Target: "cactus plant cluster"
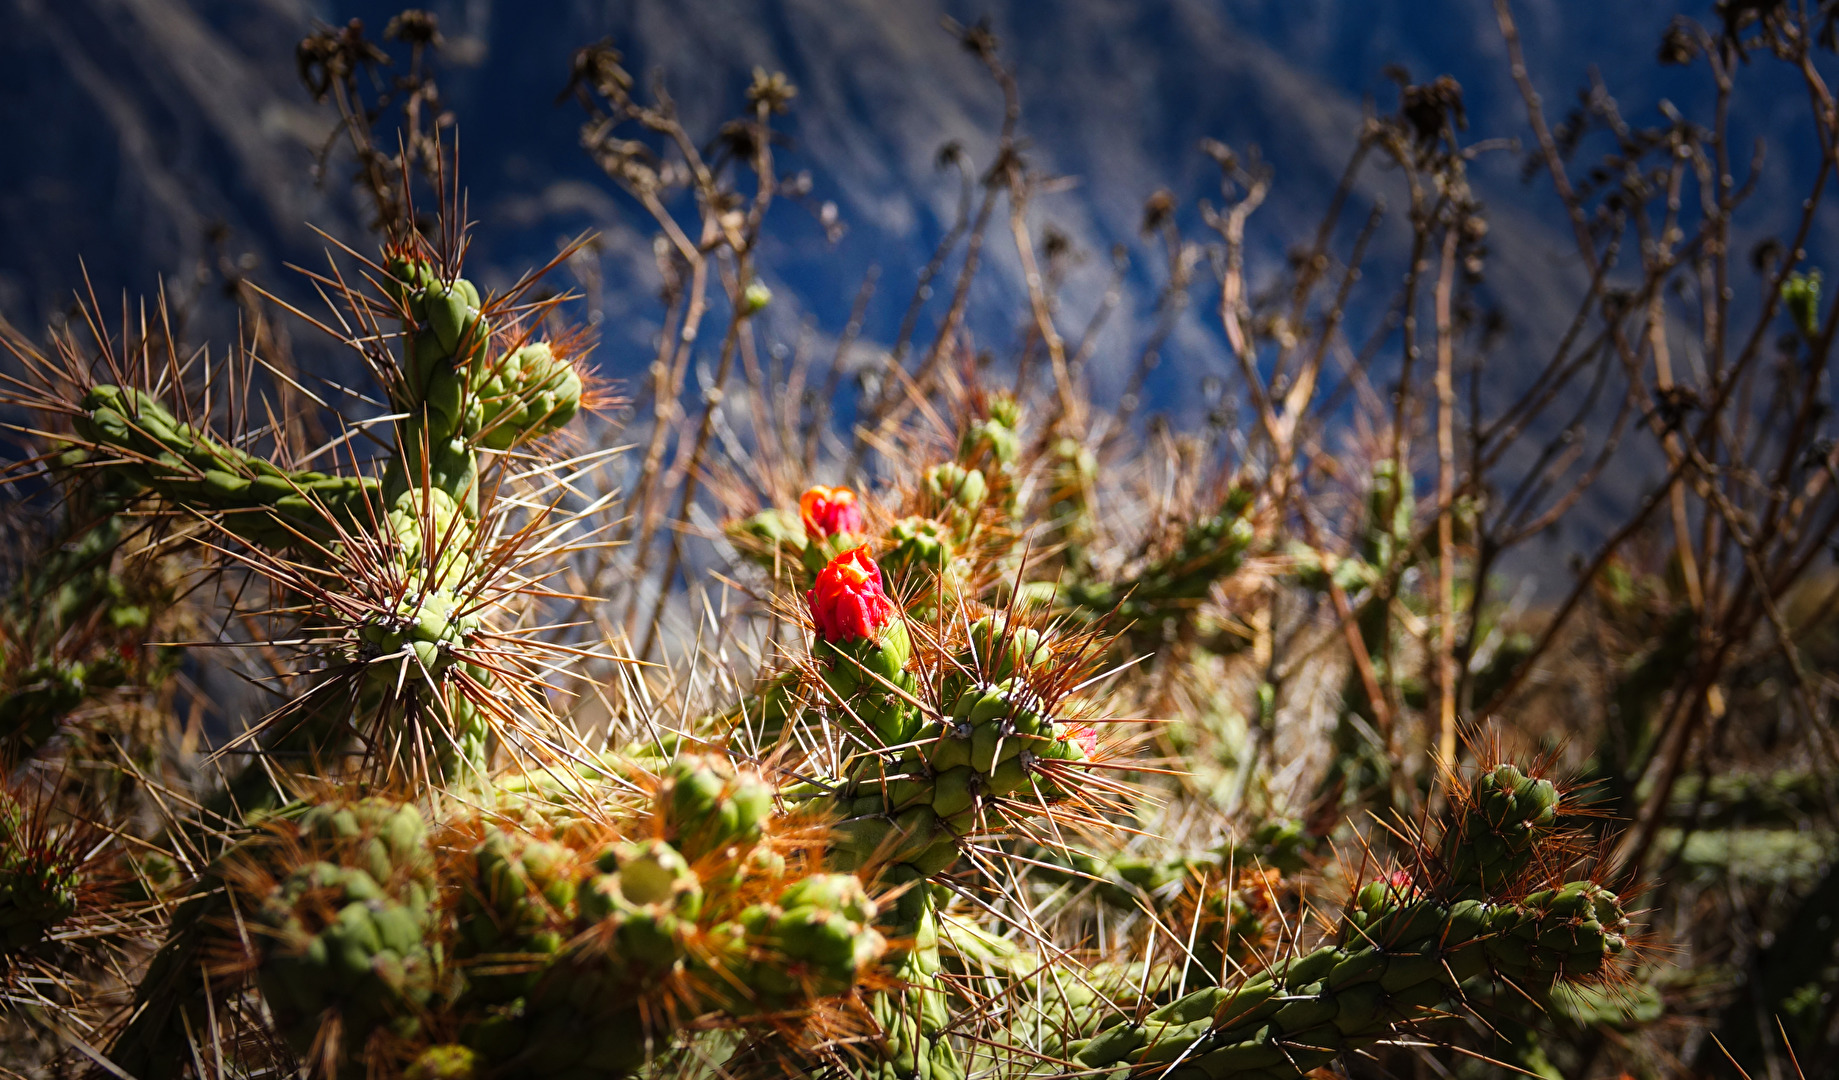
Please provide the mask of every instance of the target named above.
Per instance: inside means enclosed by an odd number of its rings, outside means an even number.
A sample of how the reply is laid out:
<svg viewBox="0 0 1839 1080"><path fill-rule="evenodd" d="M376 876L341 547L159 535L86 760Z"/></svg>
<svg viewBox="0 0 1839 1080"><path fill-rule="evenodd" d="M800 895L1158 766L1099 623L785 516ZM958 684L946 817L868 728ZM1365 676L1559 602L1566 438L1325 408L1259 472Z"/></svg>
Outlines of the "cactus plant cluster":
<svg viewBox="0 0 1839 1080"><path fill-rule="evenodd" d="M408 241L361 268L375 289L346 297L350 317L395 329L367 340L395 431L380 456L333 471L299 468L282 442L223 432L176 386L96 381L80 366L48 380L38 407L67 421L64 447L119 486L122 509L173 524L175 548L204 564L224 556L268 593L262 618L285 623L287 700L244 740L266 759L146 840L190 867L170 877L132 874L161 926L106 1053L139 1078L195 1073L197 1032L251 1024L268 1038L240 1040L248 1065L280 1059L324 1076L619 1078L691 1059L737 1074L822 1069L891 1079L967 1077L996 1046L1035 1046L1038 1069L1291 1077L1396 1036L1477 982L1506 981L1531 993L1603 975L1621 947L1627 921L1615 895L1572 869L1558 790L1503 761L1458 791L1442 841L1420 844L1406 870L1358 885L1334 931L1316 943L1286 931L1312 864L1298 827L1278 821L1197 856L1131 856L1120 847L1151 766L1109 690L1127 624L1186 619L1253 544L1256 501L1241 487L1129 578L1100 579L1083 557L1030 558L1023 409L998 394L969 409L952 451L879 497L824 484L725 530L800 630L799 644L732 707L703 713L668 735L630 733L591 749L558 714L549 676L583 651L547 650L518 624L549 593L534 567L559 535L516 489L512 454L542 456L589 393L570 336L534 340L539 314L510 295L486 297L425 241ZM1175 961L1146 962L1134 980L1113 956L1073 961L1016 903L1053 888L1095 889L1100 904L1188 930ZM84 914L76 867L23 842L16 812L3 840L6 947L25 950Z"/></svg>
<svg viewBox="0 0 1839 1080"><path fill-rule="evenodd" d="M1101 450L1072 403L985 389L970 370L925 421L888 428L906 455L873 484L814 483L815 461L713 529L736 564L708 572L673 544L654 603L669 605L679 571L752 595L738 622L763 632L751 664L679 641L636 640L594 586L615 556L643 579L658 500L636 494L620 516L585 416L604 403L565 297L538 293L536 274L496 291L465 275L457 205L445 205L435 228L395 228L374 259L348 250L316 281L377 392L342 394L319 443L288 409L257 425L241 402L261 393L312 395L293 380L239 382L260 365L160 363L154 337L58 339L50 358L18 342L47 485L71 495L57 588L23 575L9 600L0 736L39 773L62 754L72 776L0 805L0 961L87 984L85 1057L138 1080L275 1073L416 1080L822 1075L898 1080L1073 1074L1286 1080L1403 1039L1459 1001L1505 988L1534 999L1612 978L1631 931L1621 899L1583 858L1574 797L1488 748L1441 792L1448 809L1405 831L1389 869L1331 867L1321 806L1234 806L1237 834L1157 836L1179 813L1222 815L1188 785L1156 721L1190 722L1198 671L1257 638L1219 602L1229 590L1311 572L1279 554L1286 508L1248 472L1225 477L1123 552L1100 516ZM71 718L99 684L161 684L173 723L154 742L125 748ZM1366 589L1411 558L1408 477L1373 495L1366 550L1325 573ZM746 356L771 294L750 273L745 214L735 210L706 241L733 258L730 348ZM200 646L147 645L183 579ZM706 441L723 434L713 393L702 434L674 469L703 483ZM207 722L203 674L255 688ZM95 643L127 645L142 665L103 676ZM85 746L113 755L106 800L90 784ZM1389 633L1372 599L1354 617L1378 654ZM131 553L164 574L118 581ZM767 78L754 91L763 117L784 90Z"/></svg>

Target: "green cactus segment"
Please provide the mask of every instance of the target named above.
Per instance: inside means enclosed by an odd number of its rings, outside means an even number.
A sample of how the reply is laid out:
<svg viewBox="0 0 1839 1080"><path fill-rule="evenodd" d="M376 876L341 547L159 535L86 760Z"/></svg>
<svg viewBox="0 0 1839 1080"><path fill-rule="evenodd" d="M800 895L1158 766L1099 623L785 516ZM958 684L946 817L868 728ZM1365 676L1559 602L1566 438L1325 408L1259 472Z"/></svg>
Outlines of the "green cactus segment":
<svg viewBox="0 0 1839 1080"><path fill-rule="evenodd" d="M0 791L0 967L6 957L41 943L54 928L75 915L82 875L71 854L35 834L44 831L27 820L26 810L11 793Z"/></svg>
<svg viewBox="0 0 1839 1080"><path fill-rule="evenodd" d="M48 658L14 673L0 699L0 740L29 751L42 745L54 735L60 722L100 692L121 685L126 675L121 664L106 656L92 664L81 660L61 661Z"/></svg>
<svg viewBox="0 0 1839 1080"><path fill-rule="evenodd" d="M1140 625L1139 632L1161 632L1167 620L1191 617L1195 607L1208 596L1214 585L1238 570L1257 535L1251 518L1252 492L1236 487L1230 491L1217 512L1190 525L1173 553L1155 560L1135 576L1116 581L1071 581L1060 588L1058 602L1076 616L1087 619L1109 618Z"/></svg>
<svg viewBox="0 0 1839 1080"><path fill-rule="evenodd" d="M399 423L397 435L399 451L385 471L383 494L395 508L405 493L438 490L450 498L466 518L476 519L479 513L478 456L473 446L462 436L443 438L421 419L410 419Z"/></svg>
<svg viewBox="0 0 1839 1080"><path fill-rule="evenodd" d="M1340 943L1273 965L1235 986L1210 988L1186 996L1149 1014L1142 1023L1119 1025L1066 1048L1077 1062L1097 1070L1116 1066L1142 1074L1179 1064L1167 1075L1198 1080L1269 1068L1289 1077L1325 1066L1341 1054L1370 1047L1391 1036L1398 1025L1429 1017L1469 979L1492 974L1537 992L1559 980L1592 977L1624 949L1626 918L1615 895L1592 883L1578 882L1504 906L1468 899L1448 906L1420 897L1413 889L1376 881L1361 889L1350 909Z"/></svg>
<svg viewBox="0 0 1839 1080"><path fill-rule="evenodd" d="M938 988L942 971L936 913L930 901L921 904L909 948L891 973L901 982L898 988L873 995L869 1012L880 1028L880 1057L870 1074L876 1080L960 1080L967 1075L964 1063L946 1034L950 1018L945 994Z"/></svg>
<svg viewBox="0 0 1839 1080"><path fill-rule="evenodd" d="M1051 660L1051 649L1038 629L1017 625L1011 628L1003 615L981 619L971 627L968 647L945 682L948 690L962 685L945 716L928 722L911 709L901 711L902 727L877 732L891 752L861 757L843 790L837 857L847 868L879 862L919 878L944 871L956 861L958 839L992 824L988 799L1011 799L1018 808L1069 794L1042 769L1043 763L1085 761L1091 746L1090 729L1050 718L1044 701L1029 688L1027 675ZM979 672L1008 676L999 683L984 682L972 677Z"/></svg>
<svg viewBox="0 0 1839 1080"><path fill-rule="evenodd" d="M1011 619L1007 613L999 612L976 620L969 629L967 650L959 659L964 666L979 673L981 680L987 683L1000 683L1016 675L1045 667L1052 659L1052 647L1039 629Z"/></svg>
<svg viewBox="0 0 1839 1080"><path fill-rule="evenodd" d="M384 1028L406 1036L418 1029L418 1013L434 993L441 956L431 942L435 925L433 863L422 818L413 808L369 799L356 804L315 806L299 822L299 838L306 851L322 855L285 872L249 907L262 945L256 980L283 1035L302 1053L314 1046L328 1015L336 1014L350 1047L362 1047L371 1034Z"/></svg>
<svg viewBox="0 0 1839 1080"><path fill-rule="evenodd" d="M961 438L958 456L960 461L973 461L986 457L998 466L1006 469L1014 463L1020 451L1020 407L1013 398L1003 397L991 402L988 416L971 422L965 429Z"/></svg>
<svg viewBox="0 0 1839 1080"><path fill-rule="evenodd" d="M525 345L491 362L476 360L471 370L472 390L480 406L479 439L482 444L498 451L557 432L577 414L581 404L584 386L574 362L557 355L549 343L537 342Z"/></svg>
<svg viewBox="0 0 1839 1080"><path fill-rule="evenodd" d="M820 639L816 644L821 676L841 704L838 711L864 728L866 745L877 748L903 745L914 740L921 721L908 699L916 689L915 677L905 669L911 653L911 643L904 619L895 616L876 637L838 643Z"/></svg>
<svg viewBox="0 0 1839 1080"><path fill-rule="evenodd" d="M753 1007L772 1012L848 991L887 950L887 942L874 926L878 908L852 874L814 874L790 884L772 903L750 906L736 922L744 934L746 959L731 972L744 995L751 996Z"/></svg>
<svg viewBox="0 0 1839 1080"><path fill-rule="evenodd" d="M179 663L183 650L173 645L148 646L146 639L157 614L173 603L175 590L159 562L141 557L115 557L131 530L131 519L119 512L127 502L111 475L66 505L64 528L34 553L32 573L18 575L0 607L0 756L17 763L44 745L76 711L122 687L157 687ZM80 451L66 455L63 464L75 466L84 458Z"/></svg>
<svg viewBox="0 0 1839 1080"><path fill-rule="evenodd" d="M895 522L886 534L891 546L880 560L883 571L895 577L921 570L943 575L950 567L953 559L953 541L950 529L934 519L923 517L907 517Z"/></svg>
<svg viewBox="0 0 1839 1080"><path fill-rule="evenodd" d="M462 601L449 592L437 589L419 595L409 594L399 599L393 612L375 617L360 627L359 638L380 656L412 653L424 671L432 678L440 678L459 661L456 650L466 645L480 628L477 618L461 610ZM394 670L387 673L393 683Z"/></svg>
<svg viewBox="0 0 1839 1080"><path fill-rule="evenodd" d="M399 546L400 564L411 569L418 580L431 578L440 584L458 577L467 567L467 553L471 548L476 528L454 496L438 488L418 489L401 491L392 502L387 518L388 528Z"/></svg>
<svg viewBox="0 0 1839 1080"><path fill-rule="evenodd" d="M224 528L253 542L281 546L329 534L332 524L347 529L364 529L379 517L375 481L360 477L339 477L311 471L287 472L260 458L230 446L181 421L152 396L131 388L99 384L85 395L75 425L82 439L122 455L121 469L138 486L174 504L220 515Z"/></svg>
<svg viewBox="0 0 1839 1080"><path fill-rule="evenodd" d="M1551 836L1556 826L1559 796L1552 782L1524 775L1513 764L1502 764L1480 775L1471 785L1469 798L1442 842L1442 867L1452 883L1466 890L1466 895L1489 896L1500 894L1527 870L1533 859L1538 842Z"/></svg>
<svg viewBox="0 0 1839 1080"><path fill-rule="evenodd" d="M1016 679L997 684L972 686L959 696L947 718L923 731L921 752L928 767L938 779L933 805L943 820L956 820L971 808L972 796L984 795L996 797L1062 794L1055 785L1037 775L1036 764L1043 761L1079 762L1087 759L1082 727L1054 720L1046 713L1044 703Z"/></svg>
<svg viewBox="0 0 1839 1080"><path fill-rule="evenodd" d="M571 852L563 845L541 841L522 832L493 828L472 852L474 871L461 897L460 939L455 953L469 974L469 992L477 1000L493 1003L508 1002L529 992L571 934L576 915L575 863Z"/></svg>
<svg viewBox="0 0 1839 1080"><path fill-rule="evenodd" d="M836 847L840 864L853 867L878 861L922 877L948 869L956 859L958 839L993 824L987 800L1007 797L1022 806L1067 794L1040 770L1041 762L1086 760L1084 729L1048 719L1032 695L1012 681L991 687L979 685L964 691L945 720L926 723L895 764L878 757L865 764L855 782L845 787L846 813Z"/></svg>

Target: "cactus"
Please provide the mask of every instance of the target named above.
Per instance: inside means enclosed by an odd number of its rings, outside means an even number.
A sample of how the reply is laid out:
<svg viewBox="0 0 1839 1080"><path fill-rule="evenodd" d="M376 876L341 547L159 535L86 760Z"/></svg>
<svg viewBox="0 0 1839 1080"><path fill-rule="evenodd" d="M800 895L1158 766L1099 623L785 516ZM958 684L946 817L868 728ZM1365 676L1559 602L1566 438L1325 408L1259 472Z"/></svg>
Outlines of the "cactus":
<svg viewBox="0 0 1839 1080"><path fill-rule="evenodd" d="M1616 894L1586 878L1547 885L1514 895L1547 871L1556 840L1550 828L1558 802L1550 782L1528 778L1505 763L1480 775L1461 795L1445 828L1444 862L1421 878L1403 870L1370 882L1357 890L1332 941L1231 984L1201 990L1160 1007L1137 1022L1122 1024L1067 1042L1063 1050L1084 1066L1130 1074L1169 1070L1169 1075L1213 1076L1228 1071L1296 1076L1389 1038L1397 1028L1433 1015L1441 1003L1460 997L1467 981L1484 977L1509 981L1528 993L1544 992L1560 981L1597 978L1625 951L1629 921ZM1478 836L1532 837L1529 843L1503 842L1480 861L1448 858Z"/></svg>
<svg viewBox="0 0 1839 1080"><path fill-rule="evenodd" d="M1108 582L1076 577L1060 586L1057 602L1079 619L1086 621L1106 620L1120 628L1128 627L1132 645L1148 651L1192 627L1198 606L1217 583L1237 571L1256 540L1254 499L1248 489L1234 486L1221 501L1216 511L1188 525L1172 551L1149 561L1137 574Z"/></svg>
<svg viewBox="0 0 1839 1080"><path fill-rule="evenodd" d="M96 1058L144 1080L239 1072L441 1080L807 1073L903 1080L1073 1072L1294 1080L1504 985L1532 998L1607 978L1630 933L1621 898L1581 869L1570 801L1556 784L1493 754L1379 878L1335 874L1326 857L1325 799L1303 825L1269 814L1274 797L1231 819L1151 751L1139 713L1152 706L1188 724L1193 671L1232 652L1215 602L1250 559L1280 548L1288 510L1241 476L1123 562L1100 556L1099 460L1068 401L1037 424L1016 398L950 375L941 433L891 429L889 446L914 449L871 486L813 485L803 471L759 469L724 532L773 618L756 666L688 677L648 644L625 650L603 603L574 589L594 542L564 535L608 505L558 453L566 427L595 403L579 331L538 335L561 303L482 293L460 270L461 242L402 235L341 280L348 340L377 377L391 430L374 461L297 453L292 427L229 433L220 395L134 362L65 366L30 404L47 414L58 485L87 485L101 512L69 521L61 553L83 564L37 637L12 633L51 592L16 589L8 615L0 736L49 754L102 683L152 687L148 672L60 644L84 618L118 621L122 644L144 649L158 596L103 585L135 519L162 529L162 552L219 589L193 590L220 637L259 646L265 713L229 747L258 759L222 785L168 783L166 744L122 758L113 781L146 793L119 835L138 890L109 976L134 987L93 1006ZM0 812L0 960L61 965L104 875ZM1350 582L1368 591L1412 560L1410 477L1378 472ZM734 265L730 346L749 364L766 303L734 213L722 227ZM730 434L712 391L702 433L674 465L663 434L647 467L728 482L704 451ZM633 501L633 567L643 573L661 502L646 488ZM1366 596L1356 617L1376 652L1392 640L1385 597ZM1275 663L1254 678L1262 728L1276 726ZM593 741L566 698L584 687L606 712ZM1215 828L1150 839L1163 824L1212 814ZM673 545L663 590L702 566ZM760 492L802 492L796 506L760 506ZM606 631L592 648L565 631L584 624Z"/></svg>
<svg viewBox="0 0 1839 1080"><path fill-rule="evenodd" d="M0 790L0 968L10 959L44 942L53 929L76 915L84 877L81 856L49 834L48 824L13 791Z"/></svg>

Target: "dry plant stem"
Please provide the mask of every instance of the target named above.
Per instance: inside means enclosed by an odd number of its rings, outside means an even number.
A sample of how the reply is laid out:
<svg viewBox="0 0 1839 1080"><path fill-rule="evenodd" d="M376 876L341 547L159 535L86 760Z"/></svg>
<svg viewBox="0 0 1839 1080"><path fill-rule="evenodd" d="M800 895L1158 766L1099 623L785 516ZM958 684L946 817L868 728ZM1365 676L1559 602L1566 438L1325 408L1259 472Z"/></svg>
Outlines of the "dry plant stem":
<svg viewBox="0 0 1839 1080"><path fill-rule="evenodd" d="M1019 161L1012 157L1006 171L1009 196L1011 231L1021 263L1035 328L1048 352L1060 410L1057 422L1064 425L1067 434L1075 438L1083 438L1085 426L1082 404L1074 390L1062 339L1054 325L1052 314L1034 252L1034 245L1027 226L1026 215L1029 203L1028 180Z"/></svg>
<svg viewBox="0 0 1839 1080"><path fill-rule="evenodd" d="M638 654L638 659L648 659L670 598L674 580L681 565L683 530L690 526L692 509L702 476L703 463L732 364L745 317L738 312L739 290L734 293L738 311L731 318L721 346L718 366L713 383L705 392L704 410L690 451L682 469L683 479L678 513L671 531L665 568L660 578L659 590ZM738 262L745 269L749 261L744 255Z"/></svg>
<svg viewBox="0 0 1839 1080"><path fill-rule="evenodd" d="M1454 519L1455 460L1455 428L1454 348L1451 308L1456 257L1457 229L1445 229L1435 298L1437 349L1438 544L1437 643L1438 726L1437 759L1442 768L1454 767L1456 747L1456 682L1454 658L1456 638L1454 591L1455 560Z"/></svg>
<svg viewBox="0 0 1839 1080"><path fill-rule="evenodd" d="M730 322L722 344L713 385L707 389L703 415L685 466L678 520L684 528L690 528L693 508L702 476L703 462L733 364L734 356L751 313L744 308L743 293L753 280L752 242L772 201L775 184L768 123L771 107L763 100L755 106L752 136L754 155L751 165L758 184L742 228L725 230L723 237L734 252L733 278L725 282L731 306ZM660 579L659 592L637 658L649 658L683 557L683 531L672 529L666 567ZM707 214L714 215L718 210L716 199L706 198ZM689 160L700 162L688 145L683 149ZM687 137L679 126L673 130L687 145ZM647 541L641 537L641 550Z"/></svg>
<svg viewBox="0 0 1839 1080"><path fill-rule="evenodd" d="M719 228L712 216L704 216L699 243L690 243L654 194L645 196L643 202L664 227L678 253L691 270L688 304L675 335L666 335L659 358L653 364L653 389L652 428L634 489L628 501L629 528L635 522L640 535L636 546L641 560L649 549L662 466L689 362L707 307L708 261L704 253L719 238Z"/></svg>
<svg viewBox="0 0 1839 1080"><path fill-rule="evenodd" d="M1357 616L1345 593L1331 572L1327 576L1327 587L1343 633L1373 712L1376 726L1389 743L1393 725L1391 708L1381 689L1370 655L1362 638ZM1323 545L1319 532L1307 505L1300 505L1296 516L1303 526L1306 539L1318 557L1325 560L1332 557Z"/></svg>

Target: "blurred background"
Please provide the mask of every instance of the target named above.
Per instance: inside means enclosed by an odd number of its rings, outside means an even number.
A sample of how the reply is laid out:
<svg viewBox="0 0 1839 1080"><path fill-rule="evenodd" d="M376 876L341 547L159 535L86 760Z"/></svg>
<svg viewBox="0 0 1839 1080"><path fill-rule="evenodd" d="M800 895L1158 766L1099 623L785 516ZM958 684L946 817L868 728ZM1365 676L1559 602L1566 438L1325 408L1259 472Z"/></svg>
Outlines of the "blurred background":
<svg viewBox="0 0 1839 1080"><path fill-rule="evenodd" d="M938 167L941 147L961 145L973 170L987 168L1002 110L995 87L940 20L989 18L1019 81L1030 163L1065 179L1033 206L1034 228L1070 240L1062 318L1081 326L1117 276L1127 297L1105 324L1089 366L1096 400L1116 400L1154 311L1167 260L1141 233L1146 198L1166 186L1184 220L1219 186L1219 170L1197 147L1208 137L1275 167L1275 187L1246 233L1253 281L1312 234L1368 113L1392 113L1402 77L1423 83L1446 73L1460 82L1469 143L1482 143L1470 175L1509 262L1490 267L1486 293L1531 364L1561 332L1579 271L1567 224L1548 188L1522 180L1529 142L1492 6L1481 0L980 0L630 0L553 0L538 4L445 0L429 4L446 39L435 68L438 93L455 120L475 237L472 272L500 286L583 231L598 233L588 291L602 370L626 378L645 367L659 316L650 219L611 184L580 147L581 110L563 95L574 49L609 38L641 80L655 72L694 131L710 130L731 111L756 66L785 73L800 91L782 127L781 172L810 174L804 205L781 201L759 256L762 275L781 297L769 324L782 348L838 335L867 275L879 274L861 332L864 353L891 340L918 274L958 210L959 174ZM99 295L203 294L237 273L295 300L306 292L284 263L323 265L324 242L308 223L348 242L361 236L367 212L333 132L335 112L314 102L295 71L295 45L313 29L361 18L374 39L401 6L385 2L307 3L300 0L0 0L0 130L12 152L0 177L0 314L29 330L60 318L86 271ZM1674 9L1637 0L1537 0L1519 6L1528 66L1555 122L1595 85L1629 103L1631 124L1659 122L1655 101L1702 113L1709 81L1653 61ZM1731 118L1734 145L1765 139L1769 162L1745 229L1786 229L1819 157L1813 144L1779 137L1795 115L1775 102L1799 91L1783 65L1760 65ZM1217 322L1204 299L1180 319L1145 390L1150 409L1203 410L1197 381L1229 374ZM966 322L979 343L1005 355L1022 332L1021 283L1010 245L991 243ZM1378 255L1401 255L1410 231L1395 213L1376 240ZM1359 198L1386 197L1385 176L1369 169ZM193 317L205 320L233 318L235 309L199 303ZM1709 0L1677 9L1715 23ZM1814 242L1832 234L1830 205Z"/></svg>

